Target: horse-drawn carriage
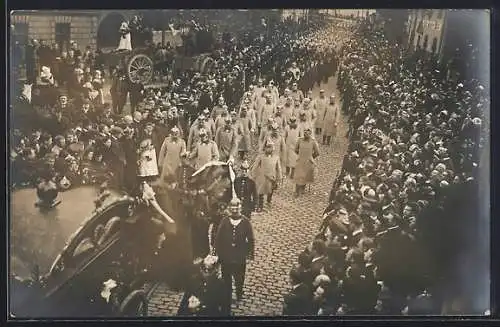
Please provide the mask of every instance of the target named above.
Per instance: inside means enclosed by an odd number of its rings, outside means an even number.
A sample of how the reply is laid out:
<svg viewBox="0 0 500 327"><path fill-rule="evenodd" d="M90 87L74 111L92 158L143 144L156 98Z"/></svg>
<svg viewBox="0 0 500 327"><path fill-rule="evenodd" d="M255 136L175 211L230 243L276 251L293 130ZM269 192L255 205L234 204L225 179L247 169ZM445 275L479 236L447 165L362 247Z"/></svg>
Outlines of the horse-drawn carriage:
<svg viewBox="0 0 500 327"><path fill-rule="evenodd" d="M160 49L155 51L147 48L139 48L131 51L115 51L108 54L107 63L111 66L119 66L128 78L130 82L140 84L146 87L151 87L155 84L162 84L170 77L166 74L171 74L173 78L180 72L188 70L204 73L211 71L215 68L216 63L210 54L200 54L196 56L185 56L181 54L169 54L165 51Z"/></svg>
<svg viewBox="0 0 500 327"><path fill-rule="evenodd" d="M192 253L190 241L190 220L195 216L209 216L208 211L226 195L231 192L231 170L226 163L202 168L190 178L196 188L188 196L160 185L144 186L142 196L133 197L112 191L95 210L90 200L99 194L93 186L87 186L69 190L60 194L61 202L55 208L42 210L34 206L36 199L35 191L30 188L11 193L10 256L10 313L18 317L57 317L138 316L147 314L147 301L149 289L160 281L170 282L166 276L176 274L183 277L183 269L189 269L192 262ZM182 200L191 196L195 204L188 209ZM165 238L162 246L157 245L163 234Z"/></svg>

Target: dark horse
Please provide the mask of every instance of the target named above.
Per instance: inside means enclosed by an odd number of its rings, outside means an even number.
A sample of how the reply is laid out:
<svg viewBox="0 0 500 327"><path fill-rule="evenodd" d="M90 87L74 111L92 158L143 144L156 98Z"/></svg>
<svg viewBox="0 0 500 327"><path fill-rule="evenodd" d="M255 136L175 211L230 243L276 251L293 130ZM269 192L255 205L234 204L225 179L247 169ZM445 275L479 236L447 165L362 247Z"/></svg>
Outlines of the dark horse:
<svg viewBox="0 0 500 327"><path fill-rule="evenodd" d="M209 220L215 210L222 204L230 202L232 192L230 170L227 164L219 163L203 167L190 177L190 183L192 187L191 194L186 195L174 189L169 189L166 184L159 182L153 184L153 188L156 194L156 199L161 208L175 221L175 225L167 224L166 228L173 227L174 231L167 231L161 256L164 260L160 266L166 268L159 272L173 288L184 288L185 273L191 269L193 257L192 228L197 219L205 219Z"/></svg>

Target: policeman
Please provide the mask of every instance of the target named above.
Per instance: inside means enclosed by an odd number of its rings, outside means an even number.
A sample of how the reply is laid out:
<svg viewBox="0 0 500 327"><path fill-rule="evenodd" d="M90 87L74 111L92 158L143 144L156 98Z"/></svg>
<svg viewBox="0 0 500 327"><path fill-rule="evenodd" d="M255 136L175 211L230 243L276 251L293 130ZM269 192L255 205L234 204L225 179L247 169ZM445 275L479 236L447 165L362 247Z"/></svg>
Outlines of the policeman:
<svg viewBox="0 0 500 327"><path fill-rule="evenodd" d="M254 242L253 229L250 221L241 214L241 201L237 198L233 198L229 204L229 216L225 217L220 225L216 236L215 249L221 263L221 268L224 285L224 306L223 310L225 314L230 314L232 293L232 279L235 278L236 293L237 299L241 300L243 296L243 289L245 277L246 263L247 258L252 260L254 256Z"/></svg>
<svg viewBox="0 0 500 327"><path fill-rule="evenodd" d="M258 198L255 183L248 175L249 164L246 160L241 163L239 176L235 178L234 185L235 192L238 198L240 198L242 202L242 207L241 211L244 216L248 218L251 218L251 213L254 209Z"/></svg>

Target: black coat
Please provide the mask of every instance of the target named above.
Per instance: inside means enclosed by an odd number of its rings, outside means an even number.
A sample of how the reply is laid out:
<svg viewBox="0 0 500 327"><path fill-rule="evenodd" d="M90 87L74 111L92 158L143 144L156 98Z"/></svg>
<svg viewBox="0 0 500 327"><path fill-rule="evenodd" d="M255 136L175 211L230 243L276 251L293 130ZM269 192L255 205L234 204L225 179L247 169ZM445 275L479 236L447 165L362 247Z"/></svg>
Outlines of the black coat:
<svg viewBox="0 0 500 327"><path fill-rule="evenodd" d="M225 217L220 224L217 232L215 246L216 252L221 262L244 263L249 255L253 255L254 251L254 238L252 225L247 218L243 217L241 222L235 227L233 227L228 217Z"/></svg>
<svg viewBox="0 0 500 327"><path fill-rule="evenodd" d="M258 197L255 182L251 179L247 177L236 177L234 184L235 193L242 202L242 211L244 215L248 215L254 210Z"/></svg>
<svg viewBox="0 0 500 327"><path fill-rule="evenodd" d="M312 315L312 290L306 284L302 283L295 288L291 290L289 294L285 295L284 302L283 315Z"/></svg>
<svg viewBox="0 0 500 327"><path fill-rule="evenodd" d="M194 315L199 316L221 316L221 309L223 301L222 295L223 283L221 279L215 274L205 278L201 276L197 276L189 283L188 288L184 294L180 304L179 309L177 314L181 316L189 315L193 315L188 308L188 301L191 296L195 296L200 300L201 306L200 310Z"/></svg>

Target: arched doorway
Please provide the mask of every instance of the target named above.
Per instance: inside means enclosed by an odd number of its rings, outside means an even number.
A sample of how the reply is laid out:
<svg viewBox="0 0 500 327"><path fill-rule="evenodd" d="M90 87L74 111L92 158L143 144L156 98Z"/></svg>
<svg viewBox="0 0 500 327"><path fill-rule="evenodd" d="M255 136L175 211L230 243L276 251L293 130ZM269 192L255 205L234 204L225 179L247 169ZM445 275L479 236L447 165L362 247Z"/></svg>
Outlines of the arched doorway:
<svg viewBox="0 0 500 327"><path fill-rule="evenodd" d="M120 34L119 29L122 22L126 20L122 14L115 12L106 15L101 21L98 28L97 35L97 47L101 49L110 48L117 48L120 38Z"/></svg>

